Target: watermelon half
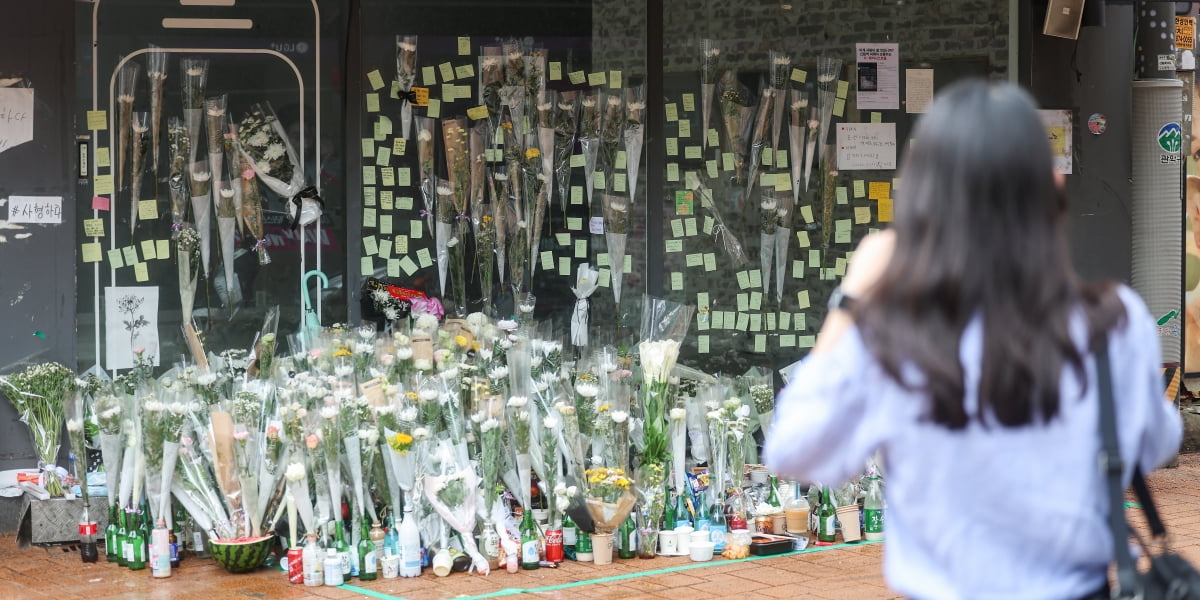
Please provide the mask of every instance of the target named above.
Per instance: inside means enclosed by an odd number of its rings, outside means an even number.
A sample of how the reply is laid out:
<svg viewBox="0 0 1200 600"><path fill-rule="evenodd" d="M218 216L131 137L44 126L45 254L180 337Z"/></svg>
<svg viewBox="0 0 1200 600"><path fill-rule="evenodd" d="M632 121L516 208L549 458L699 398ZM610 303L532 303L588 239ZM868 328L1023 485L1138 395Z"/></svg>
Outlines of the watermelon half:
<svg viewBox="0 0 1200 600"><path fill-rule="evenodd" d="M269 554L274 540L274 534L255 537L247 537L223 540L209 540L209 547L210 552L215 561L231 573L243 573L252 571L262 566Z"/></svg>

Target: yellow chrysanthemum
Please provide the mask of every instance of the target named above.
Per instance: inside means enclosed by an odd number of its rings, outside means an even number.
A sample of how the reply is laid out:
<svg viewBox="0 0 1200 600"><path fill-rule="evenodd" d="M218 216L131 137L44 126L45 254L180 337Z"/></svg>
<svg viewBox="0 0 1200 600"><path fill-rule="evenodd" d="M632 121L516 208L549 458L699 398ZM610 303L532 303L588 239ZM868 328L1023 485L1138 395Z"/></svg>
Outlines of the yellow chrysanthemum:
<svg viewBox="0 0 1200 600"><path fill-rule="evenodd" d="M530 160L540 157L540 150L537 148L529 148L526 152L526 158Z"/></svg>
<svg viewBox="0 0 1200 600"><path fill-rule="evenodd" d="M333 357L336 358L344 357L348 357L352 356L351 351L345 348L340 348L334 352Z"/></svg>
<svg viewBox="0 0 1200 600"><path fill-rule="evenodd" d="M454 339L457 346L461 348L465 348L468 344L468 341L466 337L462 335L457 335Z"/></svg>

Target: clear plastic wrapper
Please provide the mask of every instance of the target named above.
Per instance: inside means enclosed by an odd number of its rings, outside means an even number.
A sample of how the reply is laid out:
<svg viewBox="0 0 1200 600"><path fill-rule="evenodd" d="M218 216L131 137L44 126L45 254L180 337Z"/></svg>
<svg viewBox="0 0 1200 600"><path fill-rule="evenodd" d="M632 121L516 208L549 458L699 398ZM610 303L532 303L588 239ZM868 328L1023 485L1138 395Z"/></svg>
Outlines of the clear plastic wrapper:
<svg viewBox="0 0 1200 600"><path fill-rule="evenodd" d="M702 148L707 150L707 133L710 127L711 113L715 91L719 78L719 67L720 49L716 41L711 39L701 39L700 44L700 50L701 58L700 65L702 126L705 133L702 137Z"/></svg>
<svg viewBox="0 0 1200 600"><path fill-rule="evenodd" d="M147 64L146 71L150 96L150 115L151 149L150 157L152 170L157 176L159 164L164 88L166 76L167 53L152 44L147 55Z"/></svg>
<svg viewBox="0 0 1200 600"><path fill-rule="evenodd" d="M553 123L554 135L554 145L553 160L555 179L558 189L558 196L560 207L565 215L567 209L571 168L570 161L574 148L579 117L579 93L575 91L557 92Z"/></svg>
<svg viewBox="0 0 1200 600"><path fill-rule="evenodd" d="M168 123L168 141L169 163L167 180L169 189L172 220L172 237L177 238L185 223L188 204L190 199L189 186L189 179L187 167L190 150L190 143L184 121L177 117L171 117Z"/></svg>
<svg viewBox="0 0 1200 600"><path fill-rule="evenodd" d="M30 430L42 480L42 485L52 497L62 496L63 492L55 462L59 448L59 436L65 420L63 399L75 388L75 374L60 363L49 362L30 366L22 371L7 377L0 377L0 393L8 397L21 420Z"/></svg>
<svg viewBox="0 0 1200 600"><path fill-rule="evenodd" d="M141 68L140 63L129 61L124 64L118 73L117 86L117 94L118 114L117 119L118 135L115 141L117 146L117 162L115 170L116 192L118 195L124 186L127 166L127 159L132 141L131 135L133 115L133 107L135 99L137 84Z"/></svg>
<svg viewBox="0 0 1200 600"><path fill-rule="evenodd" d="M396 78L398 94L402 100L401 109L401 133L403 138L407 139L410 135L413 116L413 106L415 99L412 89L416 79L417 35L396 35Z"/></svg>
<svg viewBox="0 0 1200 600"><path fill-rule="evenodd" d="M590 90L583 93L580 103L579 140L582 154L584 158L585 190L589 206L593 203L594 177L600 152L601 106L602 97L598 90Z"/></svg>
<svg viewBox="0 0 1200 600"><path fill-rule="evenodd" d="M449 240L449 261L452 268L451 278L454 295L453 302L453 310L459 318L465 317L468 300L466 296L467 280L466 255L471 231L469 209L469 203L471 196L471 156L466 119L450 119L442 121L443 137L447 163L448 179L453 212L453 224L451 236ZM439 206L439 224L441 220L442 211ZM443 199L439 193L439 202ZM444 272L444 268L439 265L440 269Z"/></svg>
<svg viewBox="0 0 1200 600"><path fill-rule="evenodd" d="M131 153L130 189L131 205L131 233L135 230L139 214L139 203L141 198L143 175L145 168L145 154L149 147L149 114L145 112L135 112L133 116L129 141Z"/></svg>
<svg viewBox="0 0 1200 600"><path fill-rule="evenodd" d="M475 542L474 533L480 480L471 466L457 461L448 441L439 444L429 473L423 478L424 494L427 501L449 526L459 533L464 551L471 557L474 570L479 574L486 575L490 569L488 561L479 551Z"/></svg>
<svg viewBox="0 0 1200 600"><path fill-rule="evenodd" d="M228 126L235 144L238 149L237 154L236 182L234 186L241 190L237 197L240 201L239 218L245 230L249 232L255 241L253 248L257 255L260 267L271 263L271 259L266 247L267 243L265 237L262 202L255 174L249 156L240 151L240 145L237 141L237 125L230 123Z"/></svg>
<svg viewBox="0 0 1200 600"><path fill-rule="evenodd" d="M212 172L208 168L207 161L200 161L192 164L189 176L192 214L196 230L200 237L200 244L201 266L207 279L209 275L211 244L212 206L211 197Z"/></svg>
<svg viewBox="0 0 1200 600"><path fill-rule="evenodd" d="M720 211L713 200L712 191L701 182L698 182L695 191L701 202L701 207L709 212L714 221L712 235L716 243L730 259L735 267L740 268L749 263L741 242L725 223Z"/></svg>
<svg viewBox="0 0 1200 600"><path fill-rule="evenodd" d="M186 57L180 60L181 76L181 95L184 118L188 133L188 137L191 141L189 163L194 163L201 144L201 128L204 118L204 101L209 63L208 59Z"/></svg>
<svg viewBox="0 0 1200 600"><path fill-rule="evenodd" d="M631 203L636 203L637 199L636 193L644 138L644 126L646 105L644 85L638 85L626 89L626 121L624 127L623 138L626 162L625 168L627 176L627 182L628 192Z"/></svg>
<svg viewBox="0 0 1200 600"><path fill-rule="evenodd" d="M434 134L437 121L433 118L416 116L419 187L424 205L424 209L420 213L425 220L425 228L432 232L438 181L435 171Z"/></svg>
<svg viewBox="0 0 1200 600"><path fill-rule="evenodd" d="M286 130L275 114L268 101L251 105L249 112L244 116L238 127L239 146L243 154L247 155L253 169L263 183L282 198L292 198L298 195L305 186L305 177L302 166L287 136Z"/></svg>

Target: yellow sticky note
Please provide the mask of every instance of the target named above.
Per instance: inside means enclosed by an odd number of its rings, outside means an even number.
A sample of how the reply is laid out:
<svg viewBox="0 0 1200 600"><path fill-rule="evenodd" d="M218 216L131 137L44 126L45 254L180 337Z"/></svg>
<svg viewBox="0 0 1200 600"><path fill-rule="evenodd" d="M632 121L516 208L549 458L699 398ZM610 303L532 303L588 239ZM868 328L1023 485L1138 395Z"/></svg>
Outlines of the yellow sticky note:
<svg viewBox="0 0 1200 600"><path fill-rule="evenodd" d="M844 80L839 80L838 83L836 96L843 99L847 97L849 89L849 82Z"/></svg>
<svg viewBox="0 0 1200 600"><path fill-rule="evenodd" d="M102 259L102 254L100 242L82 243L81 251L82 261L85 263L91 263L100 262Z"/></svg>
<svg viewBox="0 0 1200 600"><path fill-rule="evenodd" d="M121 249L112 249L107 252L110 267L114 269L123 267L125 264L123 258L123 254Z"/></svg>
<svg viewBox="0 0 1200 600"><path fill-rule="evenodd" d="M460 36L457 40L457 50L459 56L469 56L471 53L471 44L469 36Z"/></svg>
<svg viewBox="0 0 1200 600"><path fill-rule="evenodd" d="M702 267L703 263L703 255L699 253L687 254L685 261L687 267Z"/></svg>
<svg viewBox="0 0 1200 600"><path fill-rule="evenodd" d="M887 182L870 182L868 186L868 198L875 200L890 197L890 184Z"/></svg>
<svg viewBox="0 0 1200 600"><path fill-rule="evenodd" d="M807 71L796 68L793 68L791 72L791 80L801 83L805 83L807 78Z"/></svg>
<svg viewBox="0 0 1200 600"><path fill-rule="evenodd" d="M158 212L157 201L153 199L149 200L140 200L138 203L138 214L139 220L148 221L158 219Z"/></svg>
<svg viewBox="0 0 1200 600"><path fill-rule="evenodd" d="M471 64L463 64L455 67L455 74L458 79L466 79L474 76L474 66ZM461 96L464 97L469 97L469 92L467 96ZM469 91L469 86L466 87Z"/></svg>
<svg viewBox="0 0 1200 600"><path fill-rule="evenodd" d="M561 246L571 246L571 237L569 233L556 233L555 236L556 242Z"/></svg>
<svg viewBox="0 0 1200 600"><path fill-rule="evenodd" d="M372 276L374 272L373 260L371 256L363 256L360 260L360 274L363 276Z"/></svg>
<svg viewBox="0 0 1200 600"><path fill-rule="evenodd" d="M376 172L374 166L363 166L362 183L367 186L372 186L376 184Z"/></svg>
<svg viewBox="0 0 1200 600"><path fill-rule="evenodd" d="M588 74L588 85L595 87L596 86L604 86L607 80L607 76L605 72L601 71L599 72L595 72Z"/></svg>
<svg viewBox="0 0 1200 600"><path fill-rule="evenodd" d="M679 154L678 139L673 137L666 139L666 148L668 156L676 156Z"/></svg>
<svg viewBox="0 0 1200 600"><path fill-rule="evenodd" d="M391 190L384 190L379 195L380 208L385 211L389 211L394 210L394 192Z"/></svg>
<svg viewBox="0 0 1200 600"><path fill-rule="evenodd" d="M420 239L423 235L423 227L424 221L419 219L410 220L410 237L413 239Z"/></svg>
<svg viewBox="0 0 1200 600"><path fill-rule="evenodd" d="M385 239L378 243L377 253L379 257L385 260L391 258L392 247L391 240Z"/></svg>
<svg viewBox="0 0 1200 600"><path fill-rule="evenodd" d="M608 84L611 88L620 88L622 84L622 72L618 70L609 71Z"/></svg>
<svg viewBox="0 0 1200 600"><path fill-rule="evenodd" d="M786 169L788 166L788 151L780 149L776 153L776 167L780 169Z"/></svg>
<svg viewBox="0 0 1200 600"><path fill-rule="evenodd" d="M864 206L858 206L854 208L854 224L865 224L870 222L871 218L870 211L870 207Z"/></svg>
<svg viewBox="0 0 1200 600"><path fill-rule="evenodd" d="M690 120L684 119L679 121L679 137L686 138L691 137Z"/></svg>
<svg viewBox="0 0 1200 600"><path fill-rule="evenodd" d="M145 262L139 262L132 265L134 266L135 280L138 282L144 282L149 281L148 270Z"/></svg>
<svg viewBox="0 0 1200 600"><path fill-rule="evenodd" d="M893 198L884 198L879 200L877 205L878 211L878 219L881 223L886 222L891 222L893 218Z"/></svg>
<svg viewBox="0 0 1200 600"><path fill-rule="evenodd" d="M361 143L361 156L364 158L368 158L374 156L374 140L370 137L362 138Z"/></svg>
<svg viewBox="0 0 1200 600"><path fill-rule="evenodd" d="M595 171L593 177L593 189L600 190L607 190L606 180L606 176L605 172L601 171Z"/></svg>
<svg viewBox="0 0 1200 600"><path fill-rule="evenodd" d="M671 225L672 233L674 237L682 237L684 234L684 226L682 220L678 219L671 220Z"/></svg>
<svg viewBox="0 0 1200 600"><path fill-rule="evenodd" d="M170 258L170 242L166 239L156 240L156 255L159 260L165 260Z"/></svg>
<svg viewBox="0 0 1200 600"><path fill-rule="evenodd" d="M372 235L364 237L362 242L364 254L372 256L378 254L378 243L376 237Z"/></svg>
<svg viewBox="0 0 1200 600"><path fill-rule="evenodd" d="M436 69L432 66L422 67L422 85L429 86L436 85L437 81L436 76Z"/></svg>
<svg viewBox="0 0 1200 600"><path fill-rule="evenodd" d="M689 237L697 235L697 230L696 219L694 217L690 218L684 219L685 229L685 236Z"/></svg>
<svg viewBox="0 0 1200 600"><path fill-rule="evenodd" d="M668 163L667 168L667 180L670 182L678 182L680 178L679 173L679 165L676 163Z"/></svg>
<svg viewBox="0 0 1200 600"><path fill-rule="evenodd" d="M806 248L810 246L810 240L808 231L797 231L798 247L801 248Z"/></svg>
<svg viewBox="0 0 1200 600"><path fill-rule="evenodd" d="M796 279L803 279L805 271L805 264L803 260L793 260L792 277Z"/></svg>
<svg viewBox="0 0 1200 600"><path fill-rule="evenodd" d="M387 264L387 275L390 277L399 277L401 268L400 267L400 260L395 258L390 258L386 260Z"/></svg>
<svg viewBox="0 0 1200 600"><path fill-rule="evenodd" d="M713 147L717 147L719 144L719 135L717 129L710 128L707 132L707 142L708 146Z"/></svg>
<svg viewBox="0 0 1200 600"><path fill-rule="evenodd" d="M467 110L467 116L474 120L486 119L489 115L488 109L486 105L481 105Z"/></svg>
<svg viewBox="0 0 1200 600"><path fill-rule="evenodd" d="M549 79L552 81L557 81L562 79L562 67L561 62L554 61L549 63Z"/></svg>
<svg viewBox="0 0 1200 600"><path fill-rule="evenodd" d="M404 256L399 263L405 274L410 276L418 270L418 264L409 256Z"/></svg>
<svg viewBox="0 0 1200 600"><path fill-rule="evenodd" d="M383 186L388 187L395 186L395 169L392 167L384 167L380 169L381 177L381 182Z"/></svg>
<svg viewBox="0 0 1200 600"><path fill-rule="evenodd" d="M811 205L805 205L800 207L800 213L802 217L806 223L812 223L814 219L813 218L813 214Z"/></svg>
<svg viewBox="0 0 1200 600"><path fill-rule="evenodd" d="M701 159L702 155L700 146L687 146L684 153L685 159L694 160Z"/></svg>
<svg viewBox="0 0 1200 600"><path fill-rule="evenodd" d="M389 165L391 156L391 149L385 146L377 148L376 159L376 165L378 166L385 167Z"/></svg>
<svg viewBox="0 0 1200 600"><path fill-rule="evenodd" d="M835 204L841 205L848 204L848 193L847 188L843 186L835 187Z"/></svg>
<svg viewBox="0 0 1200 600"><path fill-rule="evenodd" d="M583 186L571 186L571 192L570 201L572 205L582 205L584 196L583 190Z"/></svg>
<svg viewBox="0 0 1200 600"><path fill-rule="evenodd" d="M587 258L587 245L586 240L582 239L577 239L574 243L574 258Z"/></svg>
<svg viewBox="0 0 1200 600"><path fill-rule="evenodd" d="M710 337L707 335L698 335L697 338L697 349L698 353L705 354L710 353Z"/></svg>
<svg viewBox="0 0 1200 600"><path fill-rule="evenodd" d="M870 116L870 122L874 124L878 124L882 123L882 114L879 112L872 112Z"/></svg>
<svg viewBox="0 0 1200 600"><path fill-rule="evenodd" d="M448 61L439 65L439 74L443 82L453 81L456 78L452 64Z"/></svg>
<svg viewBox="0 0 1200 600"><path fill-rule="evenodd" d="M393 229L392 228L393 226L392 215L381 215L379 219L379 228L381 234L392 234Z"/></svg>
<svg viewBox="0 0 1200 600"><path fill-rule="evenodd" d="M102 110L86 111L86 122L88 130L107 130L107 111Z"/></svg>
<svg viewBox="0 0 1200 600"><path fill-rule="evenodd" d="M83 224L85 237L103 237L105 234L103 219L98 218L92 219L85 219Z"/></svg>
<svg viewBox="0 0 1200 600"><path fill-rule="evenodd" d="M105 195L113 193L113 177L110 173L103 175L97 175L94 179L94 195Z"/></svg>
<svg viewBox="0 0 1200 600"><path fill-rule="evenodd" d="M678 121L678 106L674 103L669 103L665 105L665 110L666 120L670 122Z"/></svg>
<svg viewBox="0 0 1200 600"><path fill-rule="evenodd" d="M441 101L437 99L430 98L428 102L427 111L427 116L431 118L440 118Z"/></svg>
<svg viewBox="0 0 1200 600"><path fill-rule="evenodd" d="M384 85L380 71L376 69L367 73L367 77L373 91L381 89Z"/></svg>
<svg viewBox="0 0 1200 600"><path fill-rule="evenodd" d="M363 208L363 227L368 227L373 228L377 226L377 212L375 208Z"/></svg>
<svg viewBox="0 0 1200 600"><path fill-rule="evenodd" d="M706 173L709 179L716 179L718 176L718 167L716 159L705 161Z"/></svg>
<svg viewBox="0 0 1200 600"><path fill-rule="evenodd" d="M154 240L142 240L141 245L143 258L148 261L157 259L156 249Z"/></svg>
<svg viewBox="0 0 1200 600"><path fill-rule="evenodd" d="M682 107L685 112L695 112L695 98L694 94L690 93L686 93L682 95Z"/></svg>
<svg viewBox="0 0 1200 600"><path fill-rule="evenodd" d="M802 290L797 293L798 308L803 309L809 308L811 305L809 297L809 290Z"/></svg>
<svg viewBox="0 0 1200 600"><path fill-rule="evenodd" d="M402 235L397 235L394 239L393 249L399 255L407 255L409 250L408 241L408 236Z"/></svg>
<svg viewBox="0 0 1200 600"><path fill-rule="evenodd" d="M667 253L678 253L683 251L683 244L682 240L675 239L677 240L667 240L665 243L665 249Z"/></svg>
<svg viewBox="0 0 1200 600"><path fill-rule="evenodd" d="M715 253L706 253L704 256L704 268L706 272L713 272L716 268Z"/></svg>
<svg viewBox="0 0 1200 600"><path fill-rule="evenodd" d="M837 98L834 103L833 112L834 116L843 117L845 112L845 102L846 102L844 98Z"/></svg>
<svg viewBox="0 0 1200 600"><path fill-rule="evenodd" d="M402 196L397 199L396 203L397 207L401 210L412 210L413 206L413 198L409 196Z"/></svg>
<svg viewBox="0 0 1200 600"><path fill-rule="evenodd" d="M400 168L397 168L395 172L396 180L396 185L402 187L406 187L411 185L411 168L407 167Z"/></svg>
<svg viewBox="0 0 1200 600"><path fill-rule="evenodd" d="M379 93L367 93L365 96L366 108L367 112L379 112L380 108L379 97Z"/></svg>
<svg viewBox="0 0 1200 600"><path fill-rule="evenodd" d="M722 153L722 171L733 171L735 166L735 158L734 154L730 152L725 152L727 153Z"/></svg>
<svg viewBox="0 0 1200 600"><path fill-rule="evenodd" d="M110 167L111 165L110 149L107 147L98 147L95 151L96 167Z"/></svg>
<svg viewBox="0 0 1200 600"><path fill-rule="evenodd" d="M396 137L393 141L392 154L399 156L406 154L407 143L407 139L403 137Z"/></svg>
<svg viewBox="0 0 1200 600"><path fill-rule="evenodd" d="M418 262L422 268L426 268L432 266L433 262L429 248L422 248L417 252Z"/></svg>
<svg viewBox="0 0 1200 600"><path fill-rule="evenodd" d="M866 194L866 188L864 180L853 180L853 190L855 198L863 198Z"/></svg>
<svg viewBox="0 0 1200 600"><path fill-rule="evenodd" d="M683 273L679 272L672 272L670 276L671 282L671 290L676 291L682 291L684 287L683 284Z"/></svg>
<svg viewBox="0 0 1200 600"><path fill-rule="evenodd" d="M575 85L579 85L584 83L586 79L586 75L584 71L576 71L569 73L569 80L571 84Z"/></svg>
<svg viewBox="0 0 1200 600"><path fill-rule="evenodd" d="M776 175L775 182L775 188L777 192L792 191L792 181L790 175L791 174L781 173Z"/></svg>
<svg viewBox="0 0 1200 600"><path fill-rule="evenodd" d="M569 217L567 220L567 226L569 230L574 231L581 231L583 228L583 217Z"/></svg>

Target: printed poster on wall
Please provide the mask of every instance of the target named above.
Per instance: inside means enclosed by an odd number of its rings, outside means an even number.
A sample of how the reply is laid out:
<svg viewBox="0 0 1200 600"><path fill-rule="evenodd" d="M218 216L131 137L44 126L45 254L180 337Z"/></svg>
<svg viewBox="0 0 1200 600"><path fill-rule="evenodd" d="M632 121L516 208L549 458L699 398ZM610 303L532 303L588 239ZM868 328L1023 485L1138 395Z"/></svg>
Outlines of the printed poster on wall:
<svg viewBox="0 0 1200 600"><path fill-rule="evenodd" d="M133 286L129 287L105 287L105 321L106 369L111 370L132 368L135 364L135 351L144 352L147 358L151 358L155 366L159 365L160 356L158 325L159 303L159 288L155 286Z"/></svg>
<svg viewBox="0 0 1200 600"><path fill-rule="evenodd" d="M1072 158L1073 141L1072 136L1073 112L1067 109L1038 110L1050 144L1055 167L1065 174L1072 174L1073 163Z"/></svg>
<svg viewBox="0 0 1200 600"><path fill-rule="evenodd" d="M34 89L28 88L0 87L0 153L33 139L34 97Z"/></svg>
<svg viewBox="0 0 1200 600"><path fill-rule="evenodd" d="M1200 102L1193 100L1192 105L1190 146L1183 149L1187 161L1186 168L1187 172L1185 193L1186 205L1184 247L1184 316L1183 323L1184 355L1184 375L1192 377L1200 375L1200 163L1195 159L1200 153ZM1196 83L1194 91L1200 94L1200 83ZM1195 390L1197 385L1194 380L1188 387ZM1163 315L1153 315L1157 318Z"/></svg>
<svg viewBox="0 0 1200 600"><path fill-rule="evenodd" d="M899 60L898 43L886 43L884 44L856 44L857 82L857 106L859 110L897 110L899 106Z"/></svg>

